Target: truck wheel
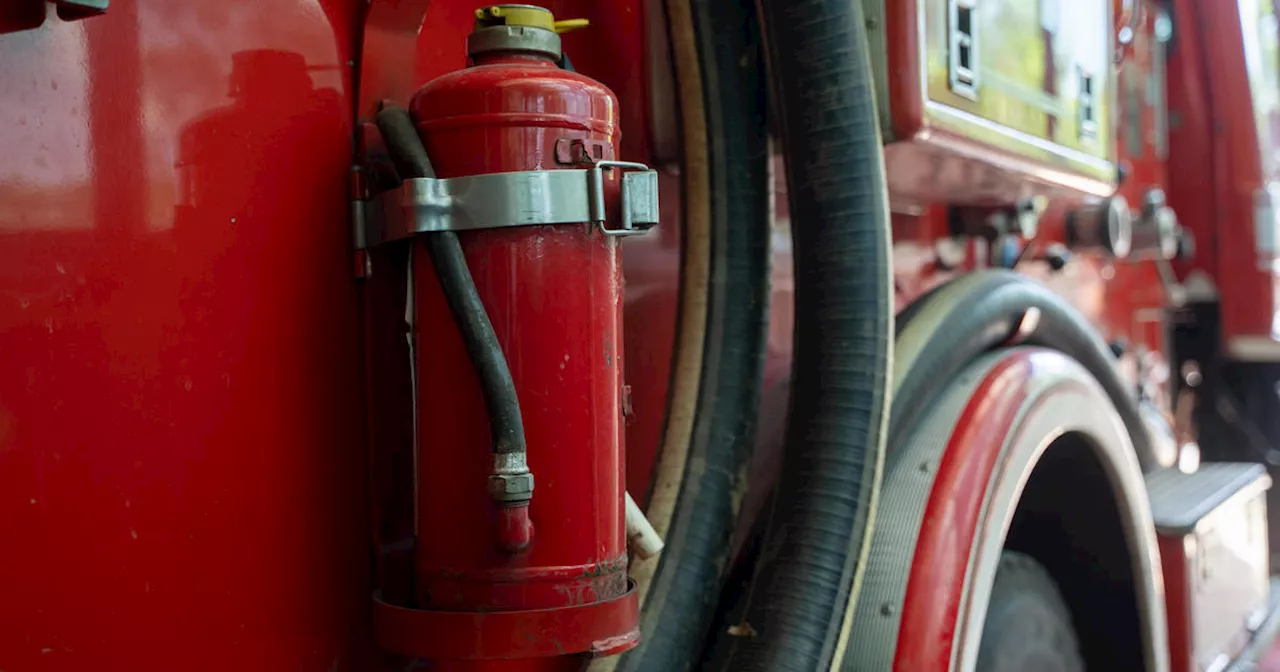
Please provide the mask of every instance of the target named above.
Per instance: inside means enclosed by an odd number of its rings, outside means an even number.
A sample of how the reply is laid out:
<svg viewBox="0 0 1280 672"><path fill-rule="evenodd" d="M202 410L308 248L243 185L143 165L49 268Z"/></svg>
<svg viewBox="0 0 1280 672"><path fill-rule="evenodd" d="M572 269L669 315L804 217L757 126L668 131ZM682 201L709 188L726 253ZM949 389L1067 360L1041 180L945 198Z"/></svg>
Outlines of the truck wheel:
<svg viewBox="0 0 1280 672"><path fill-rule="evenodd" d="M1154 441L1129 388L1115 366L1115 357L1096 331L1079 312L1040 283L1007 270L987 270L967 274L941 286L912 303L898 317L896 325L895 380L893 412L889 430L887 463L893 462L895 448L902 445L941 388L980 354L1013 344L1037 345L1064 353L1083 365L1103 386L1129 432L1135 452L1145 472L1172 465L1177 456Z"/></svg>
<svg viewBox="0 0 1280 672"><path fill-rule="evenodd" d="M960 371L938 392L913 432L887 456L876 528L843 662L866 670L1084 670L1081 660L1096 669L1167 669L1168 633L1157 556L1157 542L1142 472L1123 424L1104 387L1082 364L1059 352L1037 347L1018 347L985 354ZM1037 664L1043 652L1055 663Z"/></svg>
<svg viewBox="0 0 1280 672"><path fill-rule="evenodd" d="M976 669L982 672L1019 672L1030 670L1041 672L1083 672L1084 667L1070 613L1054 580L1041 564L1027 554L1005 550L1001 556L986 616Z"/></svg>

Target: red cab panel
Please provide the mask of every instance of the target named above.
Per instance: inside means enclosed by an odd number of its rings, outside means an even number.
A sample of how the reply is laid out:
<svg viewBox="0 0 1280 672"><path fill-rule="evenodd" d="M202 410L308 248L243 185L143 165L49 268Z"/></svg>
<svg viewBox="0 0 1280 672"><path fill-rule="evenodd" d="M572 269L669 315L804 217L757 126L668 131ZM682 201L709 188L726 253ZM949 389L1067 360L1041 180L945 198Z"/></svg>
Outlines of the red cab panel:
<svg viewBox="0 0 1280 672"><path fill-rule="evenodd" d="M0 121L5 155L0 164L0 540L0 668L8 670L210 670L371 669L363 655L368 601L363 485L363 424L356 287L351 278L345 172L351 160L351 67L357 3L301 0L264 7L252 2L188 3L112 1L106 14L73 22L58 18L52 4L19 0L49 13L38 29L0 34Z"/></svg>

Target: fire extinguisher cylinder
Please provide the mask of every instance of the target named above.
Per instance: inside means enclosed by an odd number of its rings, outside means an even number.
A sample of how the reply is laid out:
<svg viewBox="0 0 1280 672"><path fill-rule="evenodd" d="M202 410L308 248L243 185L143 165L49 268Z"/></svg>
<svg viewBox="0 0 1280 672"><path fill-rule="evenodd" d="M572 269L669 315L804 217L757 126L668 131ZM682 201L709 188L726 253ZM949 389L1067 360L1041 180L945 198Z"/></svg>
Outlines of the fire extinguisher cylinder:
<svg viewBox="0 0 1280 672"><path fill-rule="evenodd" d="M424 84L405 112L384 108L378 123L407 175L437 177L413 183L428 221L414 240L427 254L412 254L417 418L415 607L378 603L374 624L385 646L439 662L541 658L619 653L639 643L637 597L628 579L623 407L622 286L619 238L656 223L656 175L643 165L617 161L618 100L607 86L563 67L558 32L585 22L556 22L549 11L526 5L499 5L477 10L475 27L467 42L471 66ZM661 541L651 534L643 550L656 553Z"/></svg>

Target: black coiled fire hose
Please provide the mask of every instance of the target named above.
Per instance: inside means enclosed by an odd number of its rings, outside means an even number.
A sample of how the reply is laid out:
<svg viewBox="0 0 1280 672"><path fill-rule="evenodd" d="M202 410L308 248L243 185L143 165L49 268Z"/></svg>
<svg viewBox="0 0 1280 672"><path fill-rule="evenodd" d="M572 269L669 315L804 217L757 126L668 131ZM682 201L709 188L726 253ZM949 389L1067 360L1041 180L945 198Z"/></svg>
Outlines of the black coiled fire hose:
<svg viewBox="0 0 1280 672"><path fill-rule="evenodd" d="M761 14L786 159L795 265L796 315L792 390L783 470L766 521L760 556L741 617L721 669L743 672L780 670L808 672L831 668L842 628L849 619L870 534L884 452L894 328L890 230L882 152L861 2L846 0L762 0Z"/></svg>

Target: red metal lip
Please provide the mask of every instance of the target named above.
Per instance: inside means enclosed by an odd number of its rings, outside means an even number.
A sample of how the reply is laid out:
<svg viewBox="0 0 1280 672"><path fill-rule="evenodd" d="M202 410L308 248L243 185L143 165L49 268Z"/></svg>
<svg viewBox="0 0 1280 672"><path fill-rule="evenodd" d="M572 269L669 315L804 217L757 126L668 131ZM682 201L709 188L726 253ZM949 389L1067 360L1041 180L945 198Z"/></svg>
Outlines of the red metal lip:
<svg viewBox="0 0 1280 672"><path fill-rule="evenodd" d="M577 565L545 566L541 565L535 566L466 568L420 565L418 571L420 576L457 580L496 582L516 582L551 581L609 575L626 570L628 563L628 556L623 554L610 560Z"/></svg>
<svg viewBox="0 0 1280 672"><path fill-rule="evenodd" d="M471 128L501 128L535 126L571 129L613 135L617 133L617 127L615 123L588 119L583 119L582 115L529 112L520 113L504 112L500 116L494 113L461 115L421 122L417 125L424 133Z"/></svg>
<svg viewBox="0 0 1280 672"><path fill-rule="evenodd" d="M999 455L998 446L1010 430L1025 396L1025 381L1033 374L1032 352L1012 355L994 368L972 395L942 457L925 514L908 580L894 667L897 672L950 669L954 636L968 568L969 549L973 547L985 492Z"/></svg>
<svg viewBox="0 0 1280 672"><path fill-rule="evenodd" d="M376 592L373 597L373 628L377 645L403 655L437 660L537 658L582 653L598 656L618 654L640 644L640 632L635 625L638 621L638 602L633 583L629 583L628 591L618 598L593 604L537 610L490 612L455 612L416 610L388 604Z"/></svg>

